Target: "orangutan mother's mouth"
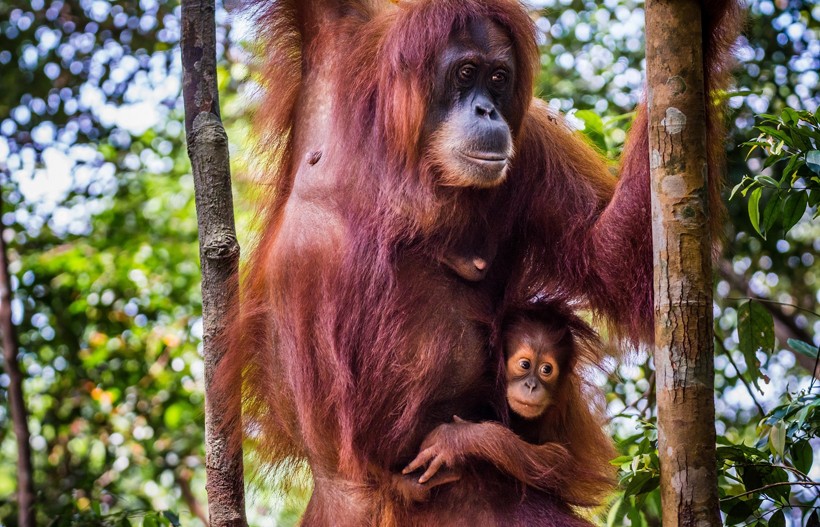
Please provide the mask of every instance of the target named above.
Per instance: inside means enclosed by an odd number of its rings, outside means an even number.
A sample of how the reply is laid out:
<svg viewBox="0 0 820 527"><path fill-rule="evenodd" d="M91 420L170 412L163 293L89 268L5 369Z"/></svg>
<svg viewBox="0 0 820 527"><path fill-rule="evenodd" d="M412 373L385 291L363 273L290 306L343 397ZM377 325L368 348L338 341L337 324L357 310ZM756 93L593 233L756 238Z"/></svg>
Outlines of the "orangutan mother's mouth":
<svg viewBox="0 0 820 527"><path fill-rule="evenodd" d="M470 152L461 152L462 155L470 160L485 163L507 163L507 157L503 155L493 152L476 152L472 151Z"/></svg>

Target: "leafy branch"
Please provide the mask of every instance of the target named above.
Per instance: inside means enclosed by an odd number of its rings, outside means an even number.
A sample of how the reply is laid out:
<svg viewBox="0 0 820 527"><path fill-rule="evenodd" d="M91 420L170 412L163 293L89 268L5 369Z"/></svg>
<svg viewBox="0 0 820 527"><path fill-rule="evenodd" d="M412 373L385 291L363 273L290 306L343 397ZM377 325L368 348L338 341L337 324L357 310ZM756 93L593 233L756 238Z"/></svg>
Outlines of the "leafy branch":
<svg viewBox="0 0 820 527"><path fill-rule="evenodd" d="M759 148L765 155L762 168L764 172L753 176L747 175L733 188L730 199L739 194L748 198L748 214L753 227L764 238L779 222L785 232L793 228L806 212L807 207L815 207L813 218L817 218L820 212L816 207L820 202L820 124L814 113L807 111L797 111L786 107L780 116L762 113L760 123L755 127L759 132L759 136L743 144L750 147L747 159ZM785 163L782 169L774 170L775 165ZM761 203L764 199L764 190L767 197L761 213Z"/></svg>

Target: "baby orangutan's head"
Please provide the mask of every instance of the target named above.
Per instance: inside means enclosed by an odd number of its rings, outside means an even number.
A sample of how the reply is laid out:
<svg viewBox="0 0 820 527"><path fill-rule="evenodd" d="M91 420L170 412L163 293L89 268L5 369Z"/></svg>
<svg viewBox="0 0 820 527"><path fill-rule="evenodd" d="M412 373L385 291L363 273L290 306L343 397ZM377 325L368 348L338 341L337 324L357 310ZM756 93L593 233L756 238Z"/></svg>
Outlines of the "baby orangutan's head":
<svg viewBox="0 0 820 527"><path fill-rule="evenodd" d="M526 419L535 419L543 415L547 408L556 402L557 392L574 351L572 331L565 327L554 327L526 316L521 316L506 330L505 343L507 392L506 396L510 409L516 414Z"/></svg>

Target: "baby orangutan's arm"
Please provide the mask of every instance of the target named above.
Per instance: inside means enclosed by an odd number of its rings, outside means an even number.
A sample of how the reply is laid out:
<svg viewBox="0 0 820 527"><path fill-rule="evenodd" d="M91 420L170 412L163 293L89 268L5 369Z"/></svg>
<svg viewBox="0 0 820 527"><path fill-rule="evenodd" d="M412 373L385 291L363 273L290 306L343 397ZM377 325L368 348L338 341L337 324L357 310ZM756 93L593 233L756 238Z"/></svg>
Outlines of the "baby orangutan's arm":
<svg viewBox="0 0 820 527"><path fill-rule="evenodd" d="M531 487L560 494L562 483L570 476L564 468L572 462L567 449L557 443L534 445L523 440L508 428L500 424L491 422L476 423L468 422L454 416L454 422L440 425L429 434L422 443L420 453L401 472L407 474L426 467L418 482L423 484L435 476L442 467L456 469L468 458L476 458L492 463L501 471Z"/></svg>

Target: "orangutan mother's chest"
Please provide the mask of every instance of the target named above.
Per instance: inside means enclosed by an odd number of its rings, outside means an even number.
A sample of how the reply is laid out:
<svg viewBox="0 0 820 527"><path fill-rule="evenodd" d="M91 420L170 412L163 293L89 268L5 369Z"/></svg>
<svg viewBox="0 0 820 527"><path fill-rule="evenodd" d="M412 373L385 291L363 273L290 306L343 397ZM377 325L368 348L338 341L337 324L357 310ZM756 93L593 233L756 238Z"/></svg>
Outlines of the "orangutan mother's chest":
<svg viewBox="0 0 820 527"><path fill-rule="evenodd" d="M495 316L492 291L489 283L470 283L443 269L440 263L420 258L408 258L398 267L397 286L402 314L407 326L404 333L409 340L405 343L402 360L425 373L421 377L431 384L430 388L436 399L446 400L463 396L467 392L475 390L487 376L491 363L492 349L490 339Z"/></svg>

